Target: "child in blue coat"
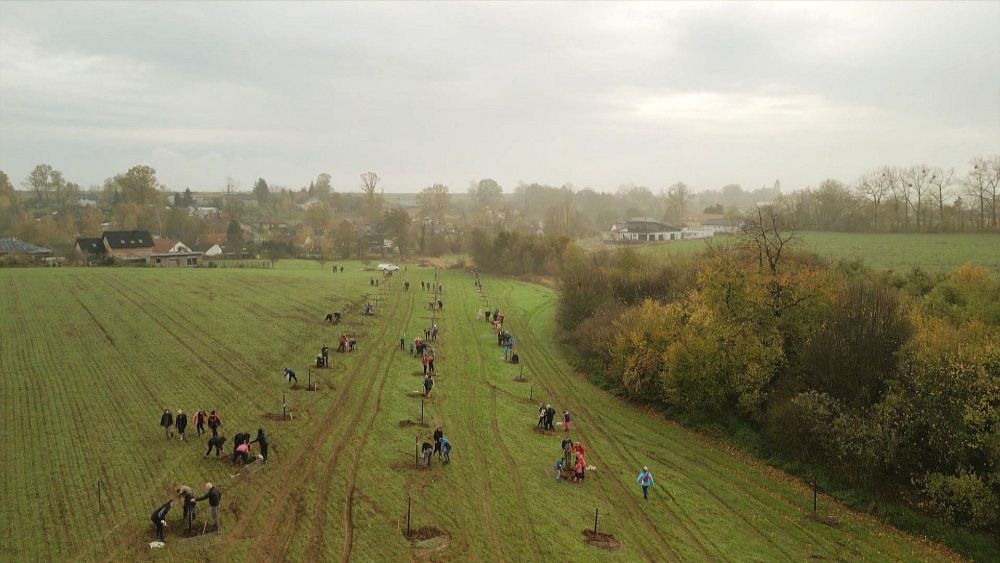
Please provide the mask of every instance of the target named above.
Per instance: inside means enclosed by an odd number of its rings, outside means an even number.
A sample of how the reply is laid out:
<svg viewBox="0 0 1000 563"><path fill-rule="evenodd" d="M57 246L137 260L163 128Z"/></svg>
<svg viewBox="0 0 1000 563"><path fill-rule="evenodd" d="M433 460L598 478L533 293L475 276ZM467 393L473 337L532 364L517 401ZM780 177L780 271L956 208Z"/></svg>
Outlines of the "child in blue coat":
<svg viewBox="0 0 1000 563"><path fill-rule="evenodd" d="M648 500L648 490L653 484L653 478L649 472L648 467L643 467L643 469L640 473L637 478L637 483L642 486L644 500Z"/></svg>

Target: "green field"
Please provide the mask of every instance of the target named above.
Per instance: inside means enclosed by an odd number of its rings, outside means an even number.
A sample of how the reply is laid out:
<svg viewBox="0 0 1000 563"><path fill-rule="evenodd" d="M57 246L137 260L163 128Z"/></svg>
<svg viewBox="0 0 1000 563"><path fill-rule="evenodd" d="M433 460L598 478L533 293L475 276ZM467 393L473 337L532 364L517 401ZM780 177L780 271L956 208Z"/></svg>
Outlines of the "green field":
<svg viewBox="0 0 1000 563"><path fill-rule="evenodd" d="M957 266L966 262L976 262L995 273L1000 273L1000 235L980 234L947 235L941 234L915 234L802 232L803 247L829 258L860 259L876 270L890 270L898 272L906 272L917 266L925 270L941 273L951 272ZM660 256L683 255L704 249L707 243L706 239L699 239L637 246L640 251Z"/></svg>
<svg viewBox="0 0 1000 563"><path fill-rule="evenodd" d="M444 312L432 316L419 281L432 281L435 271L413 265L376 289L358 263L345 263L346 273L334 275L312 263L288 261L273 270L202 269L181 270L69 268L0 270L0 408L5 415L4 447L0 449L0 561L410 561L804 561L808 560L957 561L950 552L851 512L820 494L818 519L811 519L812 491L798 481L599 390L569 368L553 338L555 293L542 287L482 276L484 293L475 291L470 273L442 270ZM157 423L163 409L218 409L224 421L223 435L264 427L272 441L271 464L241 475L223 459L204 458L205 438L166 442ZM148 517L179 483L201 489L209 480L223 489L222 533L186 538L181 533L179 506L171 510L166 549L150 552L153 529ZM553 469L563 433L545 435L534 430L540 400L574 413L572 437L586 445L588 463L596 467L582 484L555 483ZM420 427L420 365L398 346L401 331L410 339L434 321L442 328L436 348L439 376L433 397L424 402L426 428ZM520 368L503 362L491 326L474 318L479 307L500 307L516 340L527 382L514 381ZM414 468L414 438L425 439L437 424L454 444L453 464ZM323 342L334 343L340 328L359 332L358 352L332 355L333 369L312 371L319 390L304 390L308 367ZM324 314L378 298L376 317L364 319L352 312L338 329L322 323ZM613 534L621 547L613 551L585 544L583 530L593 526L599 510L598 531ZM415 544L404 538L408 498L412 503L412 527L436 527L438 538ZM657 480L646 503L634 478L646 464ZM291 391L279 374L283 366L295 367L303 386ZM276 421L285 394L294 419Z"/></svg>

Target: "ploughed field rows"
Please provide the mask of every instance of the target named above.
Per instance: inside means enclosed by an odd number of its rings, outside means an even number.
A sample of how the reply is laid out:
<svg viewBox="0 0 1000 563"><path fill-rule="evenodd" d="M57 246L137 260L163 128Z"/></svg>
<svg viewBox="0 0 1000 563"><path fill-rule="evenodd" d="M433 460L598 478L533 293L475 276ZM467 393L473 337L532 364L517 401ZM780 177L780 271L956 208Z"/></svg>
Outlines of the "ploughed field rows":
<svg viewBox="0 0 1000 563"><path fill-rule="evenodd" d="M408 560L517 561L656 561L949 560L951 556L820 498L821 521L810 519L811 491L793 480L604 393L568 368L554 339L555 293L541 287L482 276L484 292L476 291L469 273L441 270L443 312L427 309L433 295L419 286L434 279L434 269L411 267L373 288L357 263L345 263L346 272L280 269L274 271L79 269L8 271L0 275L0 405L11 418L9 447L1 449L0 518L10 533L0 534L0 553L12 560L404 561ZM163 407L220 410L226 436L265 427L272 442L270 464L240 477L228 463L204 457L205 439L166 442L156 425ZM153 538L148 516L178 482L200 488L207 479L223 487L222 534L185 540L171 529L165 550L150 554L145 543ZM589 470L583 483L555 482L554 468L563 434L534 430L541 401L573 414L572 439L584 443ZM430 397L421 398L422 367L408 351L408 342L436 323L440 330L435 349L437 382ZM359 333L356 354L331 354L332 369L312 370L317 391L304 390L307 366L325 340L332 348L343 329ZM440 426L454 446L451 465L416 466L414 448ZM490 324L474 317L477 309L501 309L522 364L505 363ZM612 534L620 545L614 552L586 544L583 530L593 527L595 510L599 511L598 532ZM657 480L646 503L634 478L644 464ZM286 365L298 371L300 388L289 391L279 372ZM284 389L295 419L274 421ZM363 320L355 314L361 303L377 299L376 314ZM321 323L327 311L345 311L340 328ZM408 500L411 529L420 531L412 543L406 537ZM171 526L179 526L178 507L170 513ZM97 480L103 483L101 503L96 500Z"/></svg>
<svg viewBox="0 0 1000 563"><path fill-rule="evenodd" d="M6 413L5 446L0 453L4 479L0 480L0 519L10 533L0 533L0 560L101 560L126 558L150 540L148 514L166 499L173 485L183 483L200 488L208 480L226 484L232 468L213 457L204 459L205 438L198 439L191 423L187 442L166 441L157 424L164 407L192 414L196 409L219 410L224 421L223 435L260 428L264 412L280 413L283 365L304 366L326 337L335 340L332 330L319 324L322 311L356 296L356 288L338 287L327 278L275 271L167 271L136 269L5 270L0 277L0 404ZM322 392L305 396L294 405L301 420L306 421ZM275 438L280 456L283 441L293 445L298 427Z"/></svg>

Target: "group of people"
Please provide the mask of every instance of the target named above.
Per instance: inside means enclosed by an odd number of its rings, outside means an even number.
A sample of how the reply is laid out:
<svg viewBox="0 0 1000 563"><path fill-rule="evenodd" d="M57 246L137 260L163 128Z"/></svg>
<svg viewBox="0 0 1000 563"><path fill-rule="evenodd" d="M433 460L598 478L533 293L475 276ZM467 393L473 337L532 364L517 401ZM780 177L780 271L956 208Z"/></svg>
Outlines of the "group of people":
<svg viewBox="0 0 1000 563"><path fill-rule="evenodd" d="M221 490L209 481L205 486L206 491L204 495L196 498L192 488L185 486L177 487L177 497L181 499L182 505L182 522L186 522L190 528L196 517L197 503L205 500L209 502L213 525L216 531L220 530L218 510L221 503ZM157 539L161 542L165 542L164 529L168 527L167 516L175 500L168 499L165 503L156 509L151 516L151 521L155 525Z"/></svg>
<svg viewBox="0 0 1000 563"><path fill-rule="evenodd" d="M186 437L186 430L188 426L188 417L182 410L178 410L175 417L171 412L169 408L165 408L161 418L160 425L163 430L166 439L172 439L176 433L178 439L183 441ZM213 436L217 436L218 428L222 426L221 420L214 409L210 415L206 415L205 410L197 410L193 416L198 437L206 432L206 425L212 432Z"/></svg>
<svg viewBox="0 0 1000 563"><path fill-rule="evenodd" d="M450 463L450 454L452 447L450 442L444 435L441 427L438 427L433 434L434 443L424 442L421 447L421 451L425 467L429 467L433 456L436 455L442 458L442 465Z"/></svg>
<svg viewBox="0 0 1000 563"><path fill-rule="evenodd" d="M443 284L436 282L427 282L421 281L421 290L432 291L437 294L443 293Z"/></svg>
<svg viewBox="0 0 1000 563"><path fill-rule="evenodd" d="M219 527L218 509L220 504L221 490L207 482L205 495L196 498L192 489L186 486L177 487L177 497L181 499L183 511L181 519L190 525L195 520L197 502L208 500L211 508L212 522L217 531ZM193 416L198 436L212 432L207 441L208 447L204 457L208 457L214 448L216 457L220 457L227 438L219 434L219 430L223 425L221 418L215 409L208 414L203 410L196 410ZM250 463L249 446L257 443L260 451L258 456L262 463L267 463L270 443L263 429L259 428L255 439L248 433L237 433L233 438L234 446L231 463L244 463ZM174 428L179 439L184 440L188 419L186 414L180 409L174 417L169 408L164 410L160 423L168 440L174 436ZM150 518L155 526L158 541L164 542L164 530L167 526L166 516L175 500L171 499L156 509Z"/></svg>
<svg viewBox="0 0 1000 563"><path fill-rule="evenodd" d="M339 324L341 319L341 313L338 311L328 313L328 314L325 318L325 322L329 322L333 324Z"/></svg>
<svg viewBox="0 0 1000 563"><path fill-rule="evenodd" d="M355 352L357 345L357 339L353 336L347 336L346 334L342 334L338 339L338 345L337 352L342 353Z"/></svg>
<svg viewBox="0 0 1000 563"><path fill-rule="evenodd" d="M585 479L586 464L584 454L585 450L583 444L575 444L567 435L562 442L563 456L556 461L556 482L560 481L564 473L572 470L571 477L574 483L579 483Z"/></svg>
<svg viewBox="0 0 1000 563"><path fill-rule="evenodd" d="M539 415L538 422L536 427L543 430L554 431L554 417L557 411L549 404L542 404L539 409ZM568 412L564 414L568 415Z"/></svg>

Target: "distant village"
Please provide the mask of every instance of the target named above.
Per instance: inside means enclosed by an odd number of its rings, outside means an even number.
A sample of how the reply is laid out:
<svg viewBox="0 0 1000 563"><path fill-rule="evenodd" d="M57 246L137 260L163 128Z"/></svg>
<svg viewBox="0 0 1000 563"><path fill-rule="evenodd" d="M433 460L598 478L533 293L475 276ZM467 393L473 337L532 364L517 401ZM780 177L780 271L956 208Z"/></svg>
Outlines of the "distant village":
<svg viewBox="0 0 1000 563"><path fill-rule="evenodd" d="M368 172L368 187L344 194L331 188L327 174L299 190L273 189L261 178L251 191L169 193L156 183L153 169L136 167L97 190L83 193L73 189L70 197L58 192L61 175L56 174L56 188L14 191L5 177L8 188L0 201L0 261L25 264L136 265L152 267L199 267L229 260L276 260L292 256L322 260L413 255L434 256L465 251L472 231L496 232L504 230L539 235L562 235L599 244L636 244L702 238L738 231L741 222L739 206L714 202L694 212L700 202L689 192L680 194L681 203L670 204L670 194L655 195L647 188L626 185L613 194L536 184L520 184L509 194L490 179L472 183L466 193L452 193L446 186L434 185L414 194L386 194L378 189L378 176ZM746 204L755 196L739 191ZM21 185L31 185L31 177Z"/></svg>

